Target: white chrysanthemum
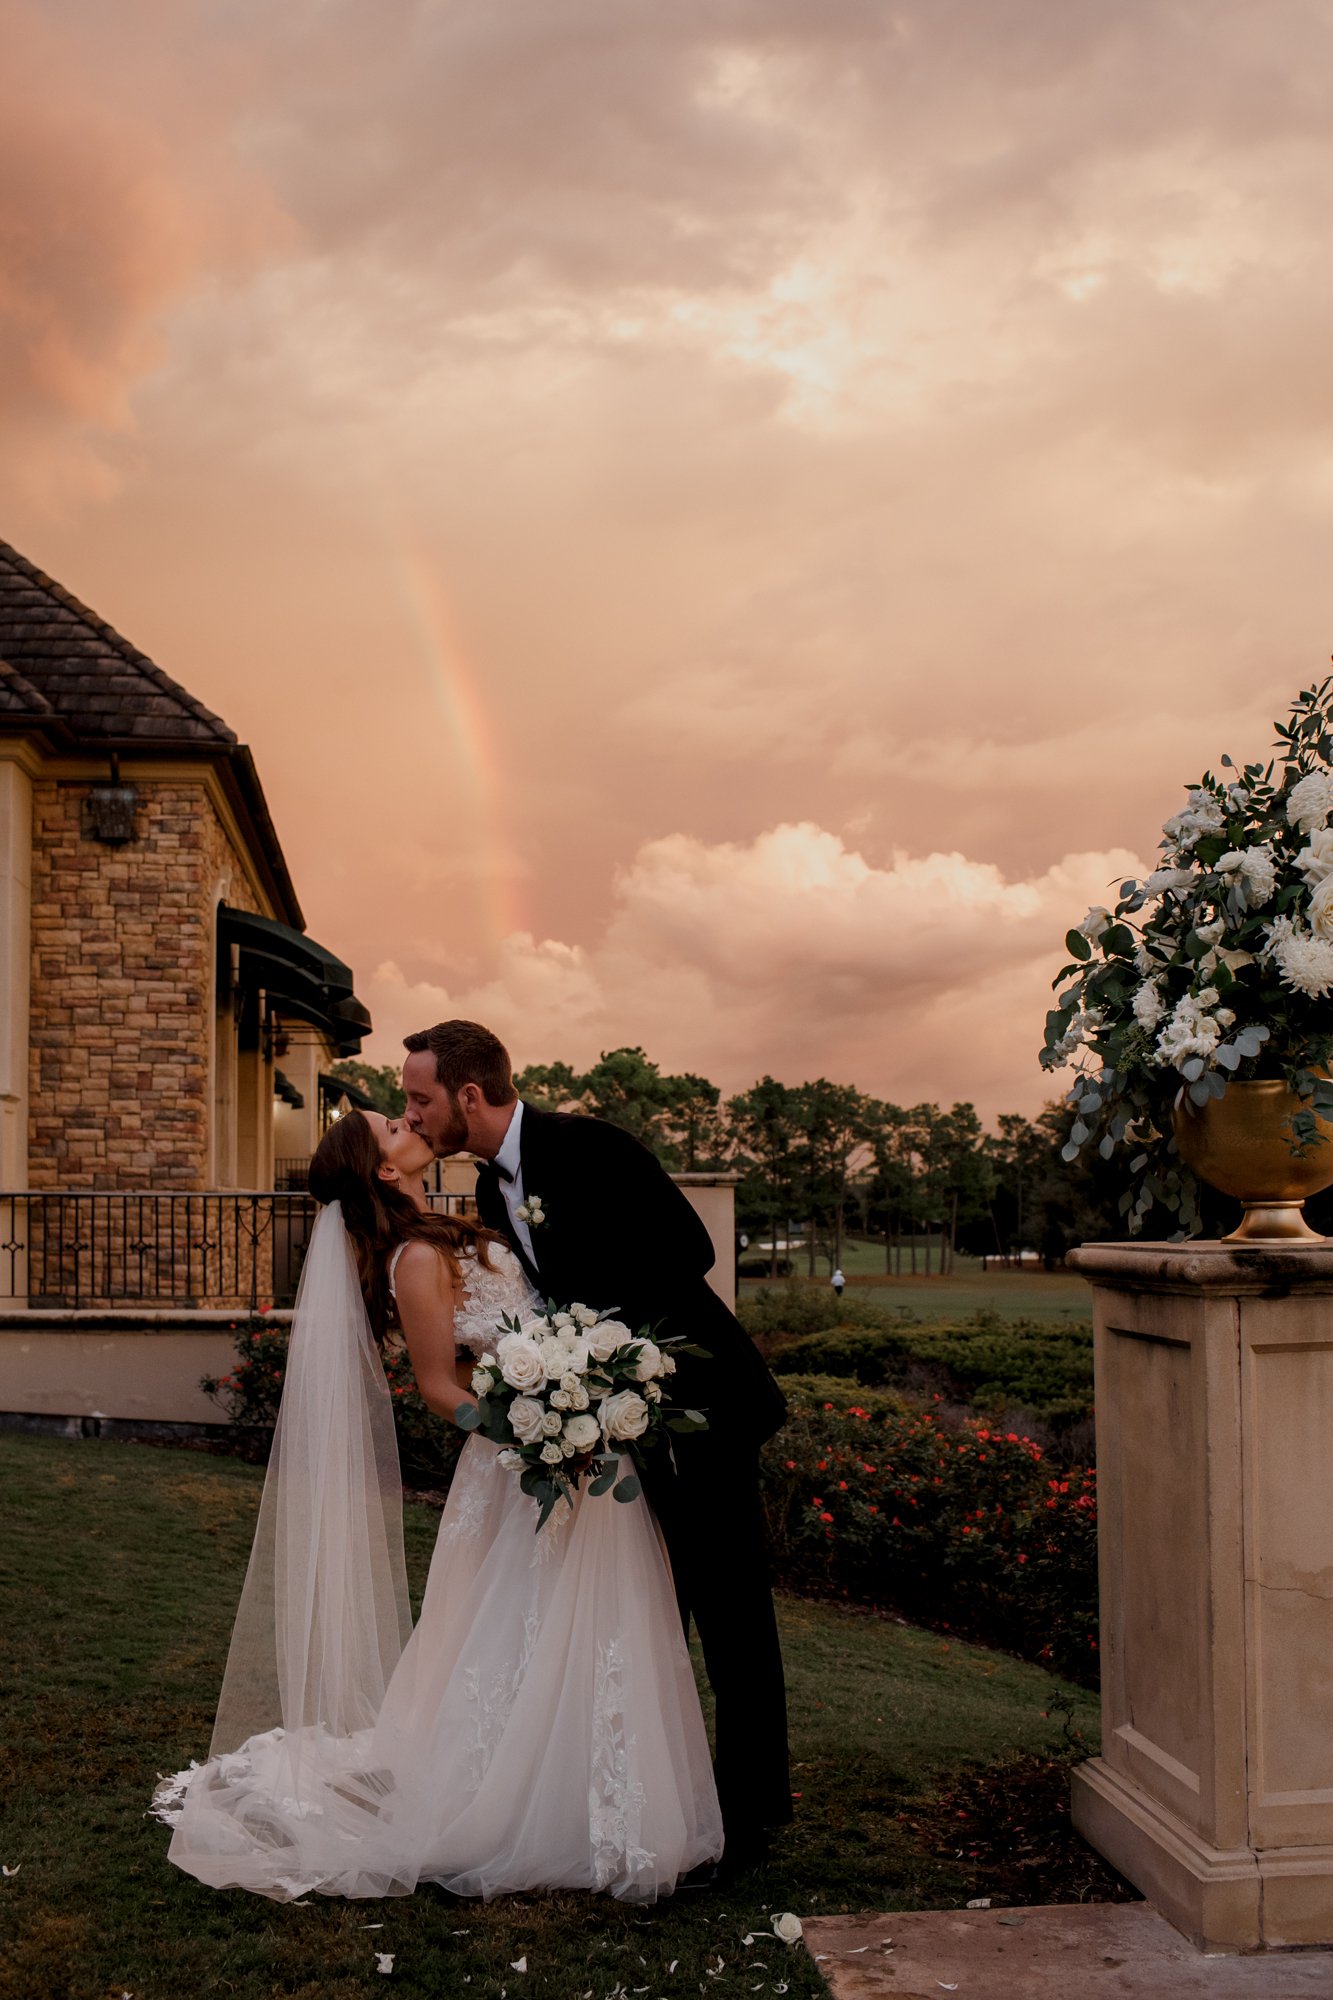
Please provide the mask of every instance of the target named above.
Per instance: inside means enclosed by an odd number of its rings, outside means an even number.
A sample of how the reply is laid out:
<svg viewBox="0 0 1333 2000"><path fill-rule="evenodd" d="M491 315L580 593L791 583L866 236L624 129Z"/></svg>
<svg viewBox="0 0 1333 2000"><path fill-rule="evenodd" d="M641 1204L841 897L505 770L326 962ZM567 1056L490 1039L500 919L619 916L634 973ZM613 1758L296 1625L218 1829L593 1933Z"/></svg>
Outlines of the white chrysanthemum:
<svg viewBox="0 0 1333 2000"><path fill-rule="evenodd" d="M1287 802L1287 817L1290 824L1307 833L1326 826L1333 811L1333 776L1324 771L1315 771L1300 779L1292 789Z"/></svg>
<svg viewBox="0 0 1333 2000"><path fill-rule="evenodd" d="M1267 927L1268 945L1265 954L1276 967L1283 983L1312 997L1325 997L1333 986L1333 942L1306 932L1289 918L1281 917Z"/></svg>
<svg viewBox="0 0 1333 2000"><path fill-rule="evenodd" d="M1165 1011L1165 1005L1159 988L1153 981L1143 985L1135 995L1132 1005L1136 1021L1146 1031L1151 1031L1160 1022Z"/></svg>

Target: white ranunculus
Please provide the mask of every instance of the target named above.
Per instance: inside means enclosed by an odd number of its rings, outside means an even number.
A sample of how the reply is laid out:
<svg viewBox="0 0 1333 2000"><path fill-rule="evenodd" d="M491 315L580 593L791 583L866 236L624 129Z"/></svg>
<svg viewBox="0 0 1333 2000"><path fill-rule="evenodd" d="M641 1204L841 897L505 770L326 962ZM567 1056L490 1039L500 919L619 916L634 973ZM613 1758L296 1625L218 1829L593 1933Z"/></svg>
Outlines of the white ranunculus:
<svg viewBox="0 0 1333 2000"><path fill-rule="evenodd" d="M1290 793L1287 805L1287 817L1290 824L1307 833L1326 826L1333 811L1333 776L1323 771L1315 771L1300 779Z"/></svg>
<svg viewBox="0 0 1333 2000"><path fill-rule="evenodd" d="M601 1432L597 1420L591 1414L576 1414L565 1418L563 1433L565 1440L571 1443L576 1451L592 1450L600 1442Z"/></svg>
<svg viewBox="0 0 1333 2000"><path fill-rule="evenodd" d="M543 1445L540 1456L543 1462L552 1465L560 1463L565 1455L559 1442L552 1440Z"/></svg>
<svg viewBox="0 0 1333 2000"><path fill-rule="evenodd" d="M608 1440L617 1441L638 1438L648 1425L648 1407L646 1401L638 1392L626 1389L618 1392L603 1401L599 1406L599 1416L603 1432Z"/></svg>
<svg viewBox="0 0 1333 2000"><path fill-rule="evenodd" d="M559 1411L545 1409L542 1418L542 1425L543 1433L547 1436L555 1436L559 1434L562 1428L563 1419Z"/></svg>
<svg viewBox="0 0 1333 2000"><path fill-rule="evenodd" d="M651 1381L662 1373L662 1352L652 1340L644 1339L641 1344L639 1356L635 1369L635 1379L641 1382Z"/></svg>
<svg viewBox="0 0 1333 2000"><path fill-rule="evenodd" d="M1077 927L1078 931L1091 942L1096 943L1104 934L1112 922L1110 911L1103 906L1092 906Z"/></svg>
<svg viewBox="0 0 1333 2000"><path fill-rule="evenodd" d="M1309 899L1308 914L1311 931L1317 937L1326 941L1333 941L1333 875L1327 875L1316 884Z"/></svg>
<svg viewBox="0 0 1333 2000"><path fill-rule="evenodd" d="M1308 885L1314 886L1333 873L1333 827L1319 827L1311 832L1308 844L1296 857L1295 866L1304 876Z"/></svg>
<svg viewBox="0 0 1333 2000"><path fill-rule="evenodd" d="M590 1354L599 1362L605 1362L617 1348L628 1343L631 1337L628 1327L618 1320L609 1319L601 1321L589 1331L588 1346Z"/></svg>
<svg viewBox="0 0 1333 2000"><path fill-rule="evenodd" d="M546 1381L546 1370L541 1351L537 1343L521 1333L508 1333L498 1343L497 1356L502 1376L508 1385L523 1394L539 1389Z"/></svg>
<svg viewBox="0 0 1333 2000"><path fill-rule="evenodd" d="M510 1428L522 1444L531 1445L539 1442L545 1434L543 1405L532 1398L520 1395L509 1405L508 1418Z"/></svg>

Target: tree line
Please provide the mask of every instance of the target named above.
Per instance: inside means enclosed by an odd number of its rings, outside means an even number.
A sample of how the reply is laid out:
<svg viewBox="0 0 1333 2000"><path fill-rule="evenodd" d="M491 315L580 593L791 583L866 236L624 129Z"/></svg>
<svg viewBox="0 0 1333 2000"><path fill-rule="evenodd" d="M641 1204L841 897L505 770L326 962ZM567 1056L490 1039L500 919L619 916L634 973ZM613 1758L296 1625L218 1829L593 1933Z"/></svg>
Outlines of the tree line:
<svg viewBox="0 0 1333 2000"><path fill-rule="evenodd" d="M823 1078L790 1086L767 1075L746 1091L724 1100L718 1087L698 1074L666 1074L637 1046L607 1051L585 1072L562 1062L531 1066L515 1075L520 1096L541 1108L596 1115L620 1126L648 1145L671 1172L737 1174L737 1228L750 1239L744 1260L777 1276L801 1263L812 1277L822 1257L830 1269L841 1263L847 1238L882 1241L887 1272L949 1272L958 1253L1015 1257L1027 1251L1055 1264L1074 1242L1123 1233L1116 1207L1119 1189L1100 1161L1070 1165L1061 1159L1072 1116L1063 1103L1049 1106L1035 1118L1003 1113L988 1132L971 1103L899 1105ZM360 1085L389 1116L404 1106L396 1071L345 1060L333 1071Z"/></svg>

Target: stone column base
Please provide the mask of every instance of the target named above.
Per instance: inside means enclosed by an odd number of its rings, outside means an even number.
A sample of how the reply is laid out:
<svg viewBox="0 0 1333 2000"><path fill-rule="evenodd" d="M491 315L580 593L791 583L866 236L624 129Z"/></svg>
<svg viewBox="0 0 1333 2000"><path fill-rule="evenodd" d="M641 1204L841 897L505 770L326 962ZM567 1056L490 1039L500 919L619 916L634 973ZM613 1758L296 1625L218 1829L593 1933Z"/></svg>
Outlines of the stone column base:
<svg viewBox="0 0 1333 2000"><path fill-rule="evenodd" d="M1071 1807L1077 1831L1203 1951L1243 1951L1328 1945L1333 1891L1333 1848L1307 1846L1254 1851L1248 1848L1225 1851L1209 1844L1139 1787L1097 1757L1073 1773Z"/></svg>

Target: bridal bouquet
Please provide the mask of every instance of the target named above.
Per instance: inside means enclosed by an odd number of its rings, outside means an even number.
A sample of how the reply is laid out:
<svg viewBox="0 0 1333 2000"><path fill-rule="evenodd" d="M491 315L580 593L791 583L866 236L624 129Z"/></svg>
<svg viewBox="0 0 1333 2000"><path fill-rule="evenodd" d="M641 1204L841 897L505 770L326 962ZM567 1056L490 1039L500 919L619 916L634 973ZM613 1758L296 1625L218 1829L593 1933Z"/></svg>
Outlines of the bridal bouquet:
<svg viewBox="0 0 1333 2000"><path fill-rule="evenodd" d="M544 1310L524 1320L505 1314L497 1324L494 1350L485 1350L471 1378L478 1405L461 1409L456 1421L502 1446L501 1462L519 1475L523 1491L540 1503L539 1530L561 1496L571 1503L578 1484L587 1477L591 1496L611 1492L618 1501L631 1502L642 1489L637 1474L618 1475L622 1453L635 1461L667 1432L687 1433L708 1428L703 1414L674 1405L663 1385L676 1371L675 1350L698 1356L706 1352L676 1340L657 1343L644 1331L636 1335L610 1311L601 1313L578 1303L562 1309L549 1302Z"/></svg>
<svg viewBox="0 0 1333 2000"><path fill-rule="evenodd" d="M1053 981L1060 998L1048 1017L1041 1063L1047 1070L1072 1066L1078 1074L1068 1099L1075 1116L1063 1156L1070 1161L1091 1141L1105 1159L1127 1146L1134 1184L1119 1204L1134 1233L1155 1201L1176 1212L1185 1235L1198 1229L1195 1185L1171 1138L1171 1105L1182 1091L1198 1106L1225 1093L1228 1079L1282 1078L1301 1102L1288 1128L1292 1152L1301 1153L1316 1141L1317 1118L1333 1113L1333 1083L1326 1073L1333 1043L1333 680L1301 693L1287 723L1276 722L1278 756L1228 777L1203 776L1163 828L1161 864L1143 880L1124 882L1114 910L1096 907L1065 938L1070 960Z"/></svg>

